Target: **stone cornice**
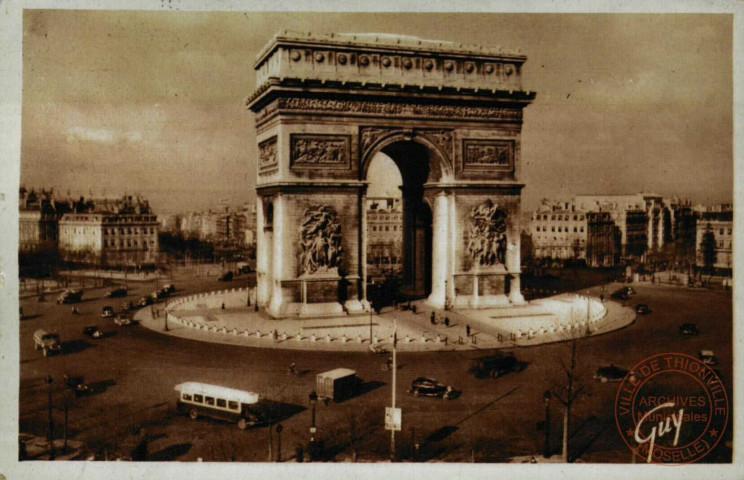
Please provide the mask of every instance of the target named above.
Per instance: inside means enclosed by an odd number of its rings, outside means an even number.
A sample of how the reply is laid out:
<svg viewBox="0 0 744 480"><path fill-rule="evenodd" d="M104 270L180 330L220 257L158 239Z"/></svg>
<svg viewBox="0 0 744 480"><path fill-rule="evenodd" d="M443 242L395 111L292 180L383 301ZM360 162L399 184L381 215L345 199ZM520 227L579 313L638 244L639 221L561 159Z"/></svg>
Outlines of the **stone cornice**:
<svg viewBox="0 0 744 480"><path fill-rule="evenodd" d="M380 84L396 84L405 87L461 88L512 91L521 91L521 68L527 57L494 49L479 47L466 47L456 43L425 40L409 37L357 35L311 35L286 33L276 36L262 51L255 65L257 90L250 98L255 98L272 82L277 80L282 83L287 79L324 82L339 80L345 83Z"/></svg>

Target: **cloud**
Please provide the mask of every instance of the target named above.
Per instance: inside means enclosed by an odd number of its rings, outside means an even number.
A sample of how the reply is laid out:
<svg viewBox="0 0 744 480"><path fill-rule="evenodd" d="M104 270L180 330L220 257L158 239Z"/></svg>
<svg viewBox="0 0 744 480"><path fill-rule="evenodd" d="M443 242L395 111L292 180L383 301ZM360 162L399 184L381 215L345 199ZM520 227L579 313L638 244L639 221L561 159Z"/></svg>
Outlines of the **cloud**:
<svg viewBox="0 0 744 480"><path fill-rule="evenodd" d="M120 132L104 128L92 128L76 126L67 130L67 143L89 142L105 144L130 143L136 143L142 141L142 134L136 131Z"/></svg>

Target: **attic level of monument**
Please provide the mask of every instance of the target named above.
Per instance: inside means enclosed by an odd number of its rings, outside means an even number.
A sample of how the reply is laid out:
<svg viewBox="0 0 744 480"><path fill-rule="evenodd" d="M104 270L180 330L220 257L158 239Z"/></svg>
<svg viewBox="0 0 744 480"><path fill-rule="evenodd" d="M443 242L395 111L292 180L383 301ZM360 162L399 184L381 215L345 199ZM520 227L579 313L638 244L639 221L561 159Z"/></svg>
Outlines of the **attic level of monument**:
<svg viewBox="0 0 744 480"><path fill-rule="evenodd" d="M324 35L297 34L286 32L275 37L261 52L255 65L257 86L255 91L246 102L255 112L270 101L277 92L285 89L290 92L302 90L305 94L338 92L365 95L378 94L412 100L421 97L431 100L433 94L441 101L480 101L490 99L527 104L534 99L534 93L523 91L521 79L522 64L527 60L525 56L497 50L464 46L450 42L440 42L404 37L344 34Z"/></svg>
<svg viewBox="0 0 744 480"><path fill-rule="evenodd" d="M523 110L536 96L522 89L521 74L524 56L500 50L390 35L314 35L283 32L272 39L260 54L255 65L257 89L247 102L256 119L257 163L257 302L273 317L309 317L369 312L381 300L368 296L367 172L379 152L393 159L402 175L402 282L398 293L409 298L425 298L434 308L473 308L524 303L520 290L521 131Z"/></svg>

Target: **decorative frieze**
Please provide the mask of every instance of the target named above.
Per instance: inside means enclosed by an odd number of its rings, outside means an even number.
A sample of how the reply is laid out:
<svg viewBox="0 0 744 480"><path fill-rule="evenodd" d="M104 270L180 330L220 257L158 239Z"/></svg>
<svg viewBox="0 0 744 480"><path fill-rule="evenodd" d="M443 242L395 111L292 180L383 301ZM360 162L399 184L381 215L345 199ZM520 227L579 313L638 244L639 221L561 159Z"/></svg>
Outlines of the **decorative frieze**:
<svg viewBox="0 0 744 480"><path fill-rule="evenodd" d="M514 148L515 144L514 140L479 140L465 139L463 142L463 170L475 169L480 170L484 169L489 170L512 170L514 163Z"/></svg>
<svg viewBox="0 0 744 480"><path fill-rule="evenodd" d="M282 113L317 113L388 117L392 116L401 117L475 119L496 120L515 122L522 122L522 110L518 108L490 107L486 106L445 105L352 100L339 100L296 97L294 98L280 98L257 113L256 120L259 124L279 110Z"/></svg>
<svg viewBox="0 0 744 480"><path fill-rule="evenodd" d="M505 263L507 244L506 232L507 226L507 213L499 208L491 200L487 201L473 208L470 214L470 229L468 233L468 251L474 261L474 266L490 267Z"/></svg>
<svg viewBox="0 0 744 480"><path fill-rule="evenodd" d="M332 206L324 205L310 207L305 211L302 223L300 227L300 264L301 274L309 275L337 270L342 260L342 246L341 227L335 210Z"/></svg>
<svg viewBox="0 0 744 480"><path fill-rule="evenodd" d="M318 168L323 169L344 169L350 167L350 137L346 135L324 135L292 134L291 139L291 168L308 169Z"/></svg>
<svg viewBox="0 0 744 480"><path fill-rule="evenodd" d="M259 172L264 173L278 169L277 148L277 137L275 136L264 141L259 144Z"/></svg>
<svg viewBox="0 0 744 480"><path fill-rule="evenodd" d="M360 142L362 158L364 158L364 156L371 146L375 144L379 139L392 133L400 129L392 128L364 127L360 127Z"/></svg>

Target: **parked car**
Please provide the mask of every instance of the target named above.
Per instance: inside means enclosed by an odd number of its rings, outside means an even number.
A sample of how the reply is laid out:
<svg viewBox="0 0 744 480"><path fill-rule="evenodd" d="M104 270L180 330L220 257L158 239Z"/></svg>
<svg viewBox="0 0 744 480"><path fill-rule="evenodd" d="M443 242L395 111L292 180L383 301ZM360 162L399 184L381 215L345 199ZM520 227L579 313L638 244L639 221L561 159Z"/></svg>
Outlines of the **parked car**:
<svg viewBox="0 0 744 480"><path fill-rule="evenodd" d="M412 381L411 389L407 392L414 396L426 396L442 398L442 399L447 400L451 399L454 393L454 389L450 386L447 386L437 381L437 380L425 377L420 377Z"/></svg>
<svg viewBox="0 0 744 480"><path fill-rule="evenodd" d="M124 301L121 306L121 310L124 312L128 312L132 310L133 309L133 305L132 302L128 301Z"/></svg>
<svg viewBox="0 0 744 480"><path fill-rule="evenodd" d="M635 308L636 313L646 315L644 314L649 314L651 311L648 305L646 304L637 304Z"/></svg>
<svg viewBox="0 0 744 480"><path fill-rule="evenodd" d="M57 300L57 304L66 304L77 303L82 300L83 290L67 289L58 296Z"/></svg>
<svg viewBox="0 0 744 480"><path fill-rule="evenodd" d="M105 297L111 298L122 297L126 297L128 292L128 291L127 287L118 287L108 291L105 293Z"/></svg>
<svg viewBox="0 0 744 480"><path fill-rule="evenodd" d="M102 309L102 315L101 313L102 318L110 318L114 316L114 310L112 306L104 306Z"/></svg>
<svg viewBox="0 0 744 480"><path fill-rule="evenodd" d="M697 326L693 323L684 323L679 326L679 330L681 334L686 335L698 335L699 333Z"/></svg>
<svg viewBox="0 0 744 480"><path fill-rule="evenodd" d="M234 275L232 271L228 271L224 273L218 278L218 281L223 281L225 282L232 281Z"/></svg>
<svg viewBox="0 0 744 480"><path fill-rule="evenodd" d="M168 294L172 293L176 291L175 285L171 283L167 283L169 284L165 284L162 290L163 291L167 292Z"/></svg>
<svg viewBox="0 0 744 480"><path fill-rule="evenodd" d="M138 302L138 306L143 307L150 305L153 303L153 299L148 296L144 296L146 297L141 297Z"/></svg>
<svg viewBox="0 0 744 480"><path fill-rule="evenodd" d="M477 358L472 360L471 365L468 372L478 378L497 378L518 369L518 363L515 357L511 354L507 355L496 355Z"/></svg>
<svg viewBox="0 0 744 480"><path fill-rule="evenodd" d="M35 350L42 350L45 357L50 355L53 353L59 353L61 350L61 346L60 337L58 333L51 332L41 329L35 331L33 337Z"/></svg>
<svg viewBox="0 0 744 480"><path fill-rule="evenodd" d="M618 290L625 291L626 294L631 295L635 295L636 293L636 292L633 288L629 286L625 286Z"/></svg>
<svg viewBox="0 0 744 480"><path fill-rule="evenodd" d="M593 377L593 378L602 382L603 383L620 381L628 374L628 370L612 365L604 367L598 368Z"/></svg>
<svg viewBox="0 0 744 480"><path fill-rule="evenodd" d="M100 338L103 336L103 332L100 331L97 326L93 325L89 326L84 327L83 331L84 335L85 335L91 338L96 339Z"/></svg>
<svg viewBox="0 0 744 480"><path fill-rule="evenodd" d="M700 350L698 353L698 357L703 363L707 365L712 366L718 365L719 361L712 350Z"/></svg>
<svg viewBox="0 0 744 480"><path fill-rule="evenodd" d="M129 326L133 324L133 320L129 317L122 315L117 315L114 320L114 324L121 326Z"/></svg>

